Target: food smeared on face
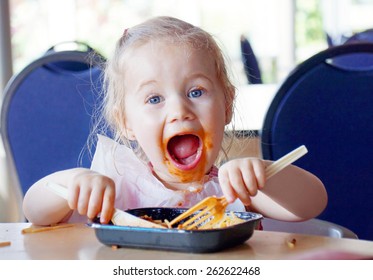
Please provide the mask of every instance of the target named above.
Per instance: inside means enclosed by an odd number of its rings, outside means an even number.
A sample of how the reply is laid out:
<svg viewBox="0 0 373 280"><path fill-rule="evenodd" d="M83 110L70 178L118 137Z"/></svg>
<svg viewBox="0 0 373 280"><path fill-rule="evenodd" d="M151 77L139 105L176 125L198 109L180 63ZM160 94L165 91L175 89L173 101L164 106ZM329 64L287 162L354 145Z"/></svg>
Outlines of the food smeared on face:
<svg viewBox="0 0 373 280"><path fill-rule="evenodd" d="M182 183L201 180L205 174L206 170L206 154L208 150L212 148L212 141L205 135L201 137L195 134L182 134L171 137L164 145L165 153L165 161L170 173L178 177Z"/></svg>
<svg viewBox="0 0 373 280"><path fill-rule="evenodd" d="M182 170L189 170L194 168L198 163L201 156L202 149L201 148L201 142L198 136L191 134L184 135L178 135L171 138L167 145L167 150L175 166Z"/></svg>

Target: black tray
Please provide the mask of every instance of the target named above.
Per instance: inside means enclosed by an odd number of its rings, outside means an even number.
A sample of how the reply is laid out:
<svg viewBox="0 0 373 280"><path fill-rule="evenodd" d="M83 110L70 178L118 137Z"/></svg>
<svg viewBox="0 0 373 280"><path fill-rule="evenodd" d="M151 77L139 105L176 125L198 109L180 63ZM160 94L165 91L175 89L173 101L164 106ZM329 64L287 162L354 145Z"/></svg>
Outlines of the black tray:
<svg viewBox="0 0 373 280"><path fill-rule="evenodd" d="M262 215L250 212L232 212L238 217L246 221L245 222L235 225L219 229L197 230L190 230L168 229L118 226L110 224L102 224L94 221L88 225L95 229L96 236L101 243L110 246L128 247L137 248L167 250L200 253L214 252L229 248L243 243L251 237L255 229L262 218ZM186 209L174 208L141 208L128 210L127 212L137 216L149 215L154 220L162 220L166 219L170 221L177 216L186 211Z"/></svg>

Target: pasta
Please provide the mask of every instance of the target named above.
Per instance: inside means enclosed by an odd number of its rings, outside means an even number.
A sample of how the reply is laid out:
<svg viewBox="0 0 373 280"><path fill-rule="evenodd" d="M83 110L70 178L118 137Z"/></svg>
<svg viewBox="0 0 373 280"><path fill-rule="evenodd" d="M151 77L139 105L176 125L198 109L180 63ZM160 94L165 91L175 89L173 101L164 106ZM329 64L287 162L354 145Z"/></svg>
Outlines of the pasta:
<svg viewBox="0 0 373 280"><path fill-rule="evenodd" d="M4 247L12 245L11 244L11 242L10 241L6 241L4 242L0 242L0 247Z"/></svg>
<svg viewBox="0 0 373 280"><path fill-rule="evenodd" d="M38 228L30 227L22 229L22 234L33 233L48 231L57 229L71 227L75 225L73 224L59 224L61 225L57 225L45 227L36 227Z"/></svg>
<svg viewBox="0 0 373 280"><path fill-rule="evenodd" d="M210 227L206 227L202 225L201 227L197 228L195 228L195 230L216 229L224 228L238 224L245 222L246 221L238 217L232 212L228 213L225 213L225 214L222 220L215 224ZM169 225L170 223L167 219L163 220L155 220L151 217L147 215L144 215L139 218L141 218L154 223L159 224L167 228L173 228ZM178 229L182 229L182 223L177 226Z"/></svg>

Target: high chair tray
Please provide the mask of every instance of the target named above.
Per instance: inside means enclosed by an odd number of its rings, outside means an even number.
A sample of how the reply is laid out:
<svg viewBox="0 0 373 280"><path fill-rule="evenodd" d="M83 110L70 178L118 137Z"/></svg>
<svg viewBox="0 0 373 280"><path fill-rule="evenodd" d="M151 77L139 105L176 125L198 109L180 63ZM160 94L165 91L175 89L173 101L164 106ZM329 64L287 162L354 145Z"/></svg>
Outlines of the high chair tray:
<svg viewBox="0 0 373 280"><path fill-rule="evenodd" d="M233 214L237 217L244 220L244 222L223 228L200 230L182 230L175 228L148 228L140 227L118 226L110 224L100 224L97 219L87 225L94 229L96 236L100 242L108 246L128 247L148 249L167 250L200 253L214 252L226 249L243 243L251 237L255 228L263 217L259 214L250 212L225 212L229 215ZM147 215L154 220L166 220L170 221L188 209L172 208L139 208L128 210L127 212L140 217Z"/></svg>

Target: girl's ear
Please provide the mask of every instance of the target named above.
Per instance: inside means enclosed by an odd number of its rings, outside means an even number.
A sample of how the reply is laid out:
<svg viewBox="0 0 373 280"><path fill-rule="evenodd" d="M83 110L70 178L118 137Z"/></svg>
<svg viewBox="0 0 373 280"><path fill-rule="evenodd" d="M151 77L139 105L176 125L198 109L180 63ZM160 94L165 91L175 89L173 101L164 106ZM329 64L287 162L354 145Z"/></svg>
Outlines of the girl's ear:
<svg viewBox="0 0 373 280"><path fill-rule="evenodd" d="M225 117L226 115L225 124L227 125L231 122L233 114L233 105L231 104L232 105L228 105L226 108Z"/></svg>
<svg viewBox="0 0 373 280"><path fill-rule="evenodd" d="M233 113L233 104L235 92L234 88L232 86L232 88L228 90L227 96L226 98L225 119L225 123L226 125L230 123L232 119Z"/></svg>
<svg viewBox="0 0 373 280"><path fill-rule="evenodd" d="M132 129L126 126L124 129L125 133L125 137L129 140L134 141L136 140L135 134L134 134Z"/></svg>
<svg viewBox="0 0 373 280"><path fill-rule="evenodd" d="M132 141L136 140L136 138L132 128L129 123L129 122L122 112L122 111L117 110L117 111L115 114L115 121L117 125L120 129L123 134L127 139Z"/></svg>
<svg viewBox="0 0 373 280"><path fill-rule="evenodd" d="M134 141L136 140L135 134L130 123L127 118L123 119L122 118L121 126L121 130L126 133L125 134L124 136L129 140Z"/></svg>

